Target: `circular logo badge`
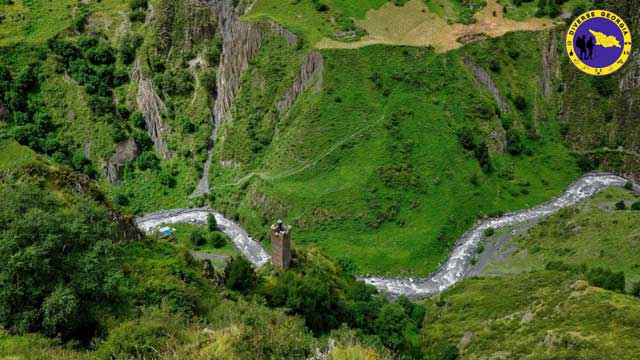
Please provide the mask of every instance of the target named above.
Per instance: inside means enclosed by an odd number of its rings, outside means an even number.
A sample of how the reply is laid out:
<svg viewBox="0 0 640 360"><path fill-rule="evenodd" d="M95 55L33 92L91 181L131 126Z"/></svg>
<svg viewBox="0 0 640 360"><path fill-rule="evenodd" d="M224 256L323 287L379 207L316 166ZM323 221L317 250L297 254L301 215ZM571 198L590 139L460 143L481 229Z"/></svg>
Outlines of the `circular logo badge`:
<svg viewBox="0 0 640 360"><path fill-rule="evenodd" d="M631 32L626 23L617 15L605 10L592 10L581 15L573 21L567 33L566 42L567 51L572 62L583 72L593 75L608 75L620 69L627 61L631 53Z"/></svg>

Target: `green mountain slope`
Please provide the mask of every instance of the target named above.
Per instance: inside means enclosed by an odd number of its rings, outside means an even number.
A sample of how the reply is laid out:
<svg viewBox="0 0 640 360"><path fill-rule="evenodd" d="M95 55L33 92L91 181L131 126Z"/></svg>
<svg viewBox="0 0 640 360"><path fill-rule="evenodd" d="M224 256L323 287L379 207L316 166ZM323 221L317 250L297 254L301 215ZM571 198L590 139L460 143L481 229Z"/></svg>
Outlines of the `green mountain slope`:
<svg viewBox="0 0 640 360"><path fill-rule="evenodd" d="M547 358L570 359L601 359L633 358L639 350L638 344L634 339L639 336L640 308L640 299L589 286L585 281L558 272L541 272L506 277L473 279L465 281L428 302L428 314L425 321L424 334L425 344L430 351L428 358L459 352L462 359L475 359L484 357L538 359Z"/></svg>
<svg viewBox="0 0 640 360"><path fill-rule="evenodd" d="M469 227L478 216L529 207L555 196L578 175L574 160L563 146L553 100L544 99L540 82L531 82L542 66L535 44L544 42L546 34L518 33L444 54L427 49L376 46L355 50L321 51L325 67L321 92L306 92L286 114L279 114L275 105L284 91L259 85L282 72L274 61L264 62L260 59L281 59L277 49L264 46L246 76L232 112L234 119L221 127L215 149L218 160L213 166L211 180L216 206L232 216L236 216L258 237L266 233L262 230L274 217L286 217L295 227L296 241L316 243L333 255L355 263L360 271L377 273L409 271L423 275L434 270L445 257L451 243ZM501 69L491 75L511 108L510 114L500 114L489 92L462 61L468 57L487 69L497 60ZM485 143L491 160L484 170L474 154L477 150L466 150L459 140L465 129L473 134L466 147L479 149ZM254 132L267 140L257 147ZM509 52L518 54L517 62L508 56Z"/></svg>
<svg viewBox="0 0 640 360"><path fill-rule="evenodd" d="M640 228L637 224L640 219L640 211L632 210L633 204L639 201L639 196L629 191L620 189L610 189L577 206L565 209L520 235L505 243L496 255L492 256L484 271L485 274L505 274L544 269L549 263L558 262L573 266L585 265L590 268L600 267L614 271L624 271L629 288L640 279L640 261L638 255L637 243L640 236ZM620 211L615 205L624 200L626 209ZM498 234L489 238L490 242L502 237ZM640 203L634 207L639 207Z"/></svg>

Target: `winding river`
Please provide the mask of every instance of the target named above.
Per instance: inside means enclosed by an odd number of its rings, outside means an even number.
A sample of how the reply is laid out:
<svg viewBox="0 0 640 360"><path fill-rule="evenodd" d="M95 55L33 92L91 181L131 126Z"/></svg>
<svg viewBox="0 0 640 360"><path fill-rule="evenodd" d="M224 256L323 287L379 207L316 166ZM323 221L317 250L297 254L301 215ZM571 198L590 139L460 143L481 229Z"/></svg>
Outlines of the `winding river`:
<svg viewBox="0 0 640 360"><path fill-rule="evenodd" d="M418 279L395 277L358 277L363 281L374 286L380 290L395 295L405 295L413 298L434 295L462 280L467 276L470 268L470 261L476 252L476 248L487 228L500 229L544 218L567 206L571 206L594 195L605 188L625 186L627 179L608 173L588 173L574 182L559 196L550 201L530 209L505 214L499 217L486 219L479 222L458 240L445 263L435 272L423 279ZM233 246L255 266L261 266L270 260L270 256L259 242L252 239L243 227L210 208L205 208L167 210L147 215L136 220L138 227L148 234L162 224L187 223L206 226L208 214L214 214L220 229L231 239Z"/></svg>

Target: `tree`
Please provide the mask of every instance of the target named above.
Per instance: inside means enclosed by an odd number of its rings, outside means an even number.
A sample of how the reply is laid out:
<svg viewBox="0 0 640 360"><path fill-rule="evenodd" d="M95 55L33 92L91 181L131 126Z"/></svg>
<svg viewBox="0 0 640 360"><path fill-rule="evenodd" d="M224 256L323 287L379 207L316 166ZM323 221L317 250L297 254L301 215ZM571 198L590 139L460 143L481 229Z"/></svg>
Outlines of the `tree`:
<svg viewBox="0 0 640 360"><path fill-rule="evenodd" d="M519 111L524 111L527 107L527 102L525 98L523 96L519 95L514 99L514 104Z"/></svg>
<svg viewBox="0 0 640 360"><path fill-rule="evenodd" d="M399 349L405 345L405 340L403 335L403 331L407 325L407 317L401 305L397 303L387 303L381 308L375 321L375 332L381 339L384 345L393 349Z"/></svg>
<svg viewBox="0 0 640 360"><path fill-rule="evenodd" d="M460 358L459 350L456 345L451 344L441 350L438 354L437 360L456 360Z"/></svg>
<svg viewBox="0 0 640 360"><path fill-rule="evenodd" d="M207 222L208 230L211 232L217 231L218 229L217 222L215 216L215 215L210 213L207 217Z"/></svg>
<svg viewBox="0 0 640 360"><path fill-rule="evenodd" d="M190 233L190 239L191 243L195 246L201 246L205 244L205 239L202 233L198 230L195 230Z"/></svg>
<svg viewBox="0 0 640 360"><path fill-rule="evenodd" d="M223 234L217 231L213 232L212 231L209 235L210 240L214 248L223 248L226 243L226 236Z"/></svg>
<svg viewBox="0 0 640 360"><path fill-rule="evenodd" d="M255 288L257 281L257 277L252 266L247 260L242 257L237 257L231 262L229 274L226 280L226 286L233 290L245 293Z"/></svg>
<svg viewBox="0 0 640 360"><path fill-rule="evenodd" d="M631 206L631 209L635 211L640 211L640 201L636 201L638 202L634 202Z"/></svg>
<svg viewBox="0 0 640 360"><path fill-rule="evenodd" d="M523 142L522 136L520 132L514 129L511 129L506 132L507 150L511 155L518 155L522 153L524 147Z"/></svg>
<svg viewBox="0 0 640 360"><path fill-rule="evenodd" d="M143 38L138 34L134 34L128 33L124 35L121 41L118 49L118 53L122 62L125 64L130 64L134 61L138 48L143 44Z"/></svg>
<svg viewBox="0 0 640 360"><path fill-rule="evenodd" d="M140 155L136 161L137 165L140 170L155 170L159 169L160 165L160 161L153 151L145 151Z"/></svg>
<svg viewBox="0 0 640 360"><path fill-rule="evenodd" d="M74 199L75 207L65 210L58 201L36 185L26 184L0 186L0 226L3 230L0 234L0 258L4 259L0 264L0 326L22 333L40 331L50 336L60 336L64 339L96 333L95 309L113 301L119 287L119 272L115 263L117 249L110 239L115 239L115 230L108 211L92 202L81 198Z"/></svg>
<svg viewBox="0 0 640 360"><path fill-rule="evenodd" d="M621 200L615 204L615 208L618 210L625 210L626 208L626 204L624 200Z"/></svg>
<svg viewBox="0 0 640 360"><path fill-rule="evenodd" d="M458 134L458 139L460 144L467 150L473 150L475 147L475 143L472 129L468 127L463 127Z"/></svg>
<svg viewBox="0 0 640 360"><path fill-rule="evenodd" d="M489 149L485 142L483 142L475 148L474 152L474 156L475 156L484 172L487 173L491 172L492 168L490 161Z"/></svg>

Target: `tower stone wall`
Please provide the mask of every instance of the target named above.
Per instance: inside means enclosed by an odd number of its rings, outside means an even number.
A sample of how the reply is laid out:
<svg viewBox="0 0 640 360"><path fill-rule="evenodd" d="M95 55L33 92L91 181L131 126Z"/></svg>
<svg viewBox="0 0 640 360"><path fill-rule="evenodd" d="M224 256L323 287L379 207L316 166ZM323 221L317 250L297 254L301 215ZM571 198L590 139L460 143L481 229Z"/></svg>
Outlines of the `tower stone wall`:
<svg viewBox="0 0 640 360"><path fill-rule="evenodd" d="M270 231L272 250L272 263L281 269L285 270L290 267L291 259L291 227L284 224L281 219L277 223L272 225Z"/></svg>

